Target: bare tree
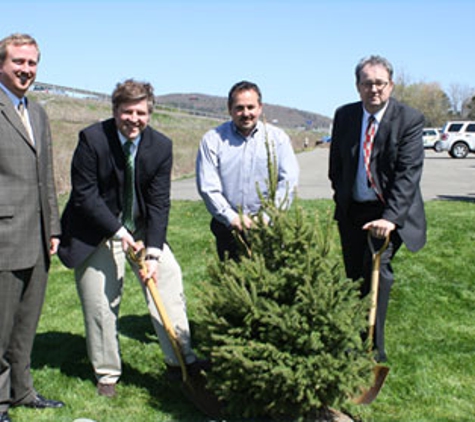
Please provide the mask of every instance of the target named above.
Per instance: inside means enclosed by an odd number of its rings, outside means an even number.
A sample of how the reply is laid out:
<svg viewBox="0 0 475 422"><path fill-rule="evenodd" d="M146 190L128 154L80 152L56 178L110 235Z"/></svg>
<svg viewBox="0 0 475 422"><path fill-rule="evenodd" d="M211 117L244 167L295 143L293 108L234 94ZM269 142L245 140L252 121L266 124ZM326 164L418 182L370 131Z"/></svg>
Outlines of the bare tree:
<svg viewBox="0 0 475 422"><path fill-rule="evenodd" d="M475 120L475 95L465 103L466 114L466 118L469 119Z"/></svg>
<svg viewBox="0 0 475 422"><path fill-rule="evenodd" d="M466 85L461 84L457 83L451 83L448 89L448 96L450 100L451 108L455 116L464 117L468 114L467 104L469 103L474 94L474 89Z"/></svg>
<svg viewBox="0 0 475 422"><path fill-rule="evenodd" d="M410 84L410 76L406 73L404 69L401 69L397 71L397 75L394 81L395 83L393 94L393 97L398 99L399 101L404 102L405 102L406 88L411 85Z"/></svg>

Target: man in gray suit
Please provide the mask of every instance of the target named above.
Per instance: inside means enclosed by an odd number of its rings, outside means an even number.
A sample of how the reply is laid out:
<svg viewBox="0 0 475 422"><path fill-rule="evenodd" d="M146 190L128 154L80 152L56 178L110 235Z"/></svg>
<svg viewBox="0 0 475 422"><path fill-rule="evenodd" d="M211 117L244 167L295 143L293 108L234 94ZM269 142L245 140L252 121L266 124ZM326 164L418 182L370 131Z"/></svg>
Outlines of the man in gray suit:
<svg viewBox="0 0 475 422"><path fill-rule="evenodd" d="M390 262L403 242L409 250L414 252L423 247L426 241L426 222L420 186L424 157L422 134L424 116L419 112L390 98L393 87L393 68L387 60L379 56L371 56L360 61L356 68L356 85L362 101L340 107L334 117L329 166L329 176L334 191L335 215L338 224L347 276L352 279L365 278L360 291L363 296L369 294L371 281L371 255L367 240L368 231L377 239L383 239L390 235L390 243L381 258L380 281L374 343L377 350L376 359L383 362L387 359L384 343L384 327L390 291L394 278Z"/></svg>
<svg viewBox="0 0 475 422"><path fill-rule="evenodd" d="M55 408L64 406L62 402L46 399L35 391L30 370L30 357L36 330L44 298L51 255L57 252L59 241L60 229L52 166L51 136L48 119L42 107L23 96L35 79L40 53L36 41L27 34L13 34L0 41L0 422L11 421L8 411L11 406L25 406L35 408Z"/></svg>

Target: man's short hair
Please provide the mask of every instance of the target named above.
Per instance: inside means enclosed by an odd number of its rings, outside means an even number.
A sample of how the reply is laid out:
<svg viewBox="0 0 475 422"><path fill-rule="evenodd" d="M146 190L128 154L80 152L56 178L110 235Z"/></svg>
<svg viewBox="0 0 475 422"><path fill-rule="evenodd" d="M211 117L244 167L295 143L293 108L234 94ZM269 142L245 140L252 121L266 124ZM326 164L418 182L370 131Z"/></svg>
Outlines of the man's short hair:
<svg viewBox="0 0 475 422"><path fill-rule="evenodd" d="M148 104L149 113L152 113L155 103L154 91L152 85L147 82L140 82L133 79L128 79L123 82L117 84L112 94L112 102L113 110L116 111L121 104L138 101L146 99Z"/></svg>
<svg viewBox="0 0 475 422"><path fill-rule="evenodd" d="M247 81L241 81L233 85L229 92L228 97L228 109L230 110L233 104L235 94L240 92L245 91L251 90L256 92L258 96L259 105L260 104L262 104L262 95L260 90L257 84Z"/></svg>
<svg viewBox="0 0 475 422"><path fill-rule="evenodd" d="M371 55L364 58L360 60L355 69L356 83L358 84L360 81L360 74L363 67L369 64L372 65L381 65L386 68L388 72L390 81L392 80L394 71L393 67L389 61L385 58L381 56L377 55Z"/></svg>
<svg viewBox="0 0 475 422"><path fill-rule="evenodd" d="M31 45L35 46L38 52L38 63L40 59L40 50L36 41L33 37L27 34L18 33L14 33L0 40L0 65L3 64L7 56L7 47L10 45L20 46L25 45Z"/></svg>

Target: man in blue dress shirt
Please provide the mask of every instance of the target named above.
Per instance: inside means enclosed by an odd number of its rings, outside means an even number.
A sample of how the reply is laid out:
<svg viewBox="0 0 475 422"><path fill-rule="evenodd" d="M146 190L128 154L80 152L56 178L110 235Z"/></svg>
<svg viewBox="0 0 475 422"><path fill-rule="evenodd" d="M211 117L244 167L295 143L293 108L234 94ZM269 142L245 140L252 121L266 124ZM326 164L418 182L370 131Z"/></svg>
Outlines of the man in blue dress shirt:
<svg viewBox="0 0 475 422"><path fill-rule="evenodd" d="M277 162L278 185L276 199L277 203L286 207L290 206L298 182L299 168L290 140L285 131L259 120L262 113L262 97L259 87L252 82L242 81L235 84L231 89L228 96L228 111L232 119L207 132L202 139L198 153L196 165L197 183L198 190L212 216L211 229L216 239L218 255L222 261L227 257L237 259L237 246L232 231L241 231L252 228L254 215L259 211L261 204L258 191L267 197L268 163L266 139L274 152Z"/></svg>

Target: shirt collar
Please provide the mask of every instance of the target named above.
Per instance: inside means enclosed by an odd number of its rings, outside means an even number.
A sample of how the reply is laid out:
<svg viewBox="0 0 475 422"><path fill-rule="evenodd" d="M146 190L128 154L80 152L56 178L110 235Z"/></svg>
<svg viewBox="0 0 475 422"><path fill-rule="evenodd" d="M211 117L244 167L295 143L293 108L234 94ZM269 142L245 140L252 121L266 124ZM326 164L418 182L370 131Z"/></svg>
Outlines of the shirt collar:
<svg viewBox="0 0 475 422"><path fill-rule="evenodd" d="M250 137L252 137L258 132L260 128L263 123L259 120L256 125L256 126L248 136L244 136L237 128L234 122L232 121L231 120L231 125L234 132L236 134L246 139Z"/></svg>
<svg viewBox="0 0 475 422"><path fill-rule="evenodd" d="M19 103L23 101L25 105L26 108L27 106L27 101L26 97L20 98L19 98L8 89L5 85L0 82L0 88L4 90L6 94L12 102L15 108L18 108Z"/></svg>
<svg viewBox="0 0 475 422"><path fill-rule="evenodd" d="M368 119L371 115L374 116L375 119L377 124L379 124L380 123L387 108L389 103L389 101L387 101L384 107L376 113L372 114L371 114L363 107L363 121L367 123Z"/></svg>
<svg viewBox="0 0 475 422"><path fill-rule="evenodd" d="M137 138L130 140L133 144L134 146L135 147L131 150L136 151L138 147L141 140L141 136L140 134ZM130 141L118 130L117 129L117 133L122 146L124 146L126 142Z"/></svg>

